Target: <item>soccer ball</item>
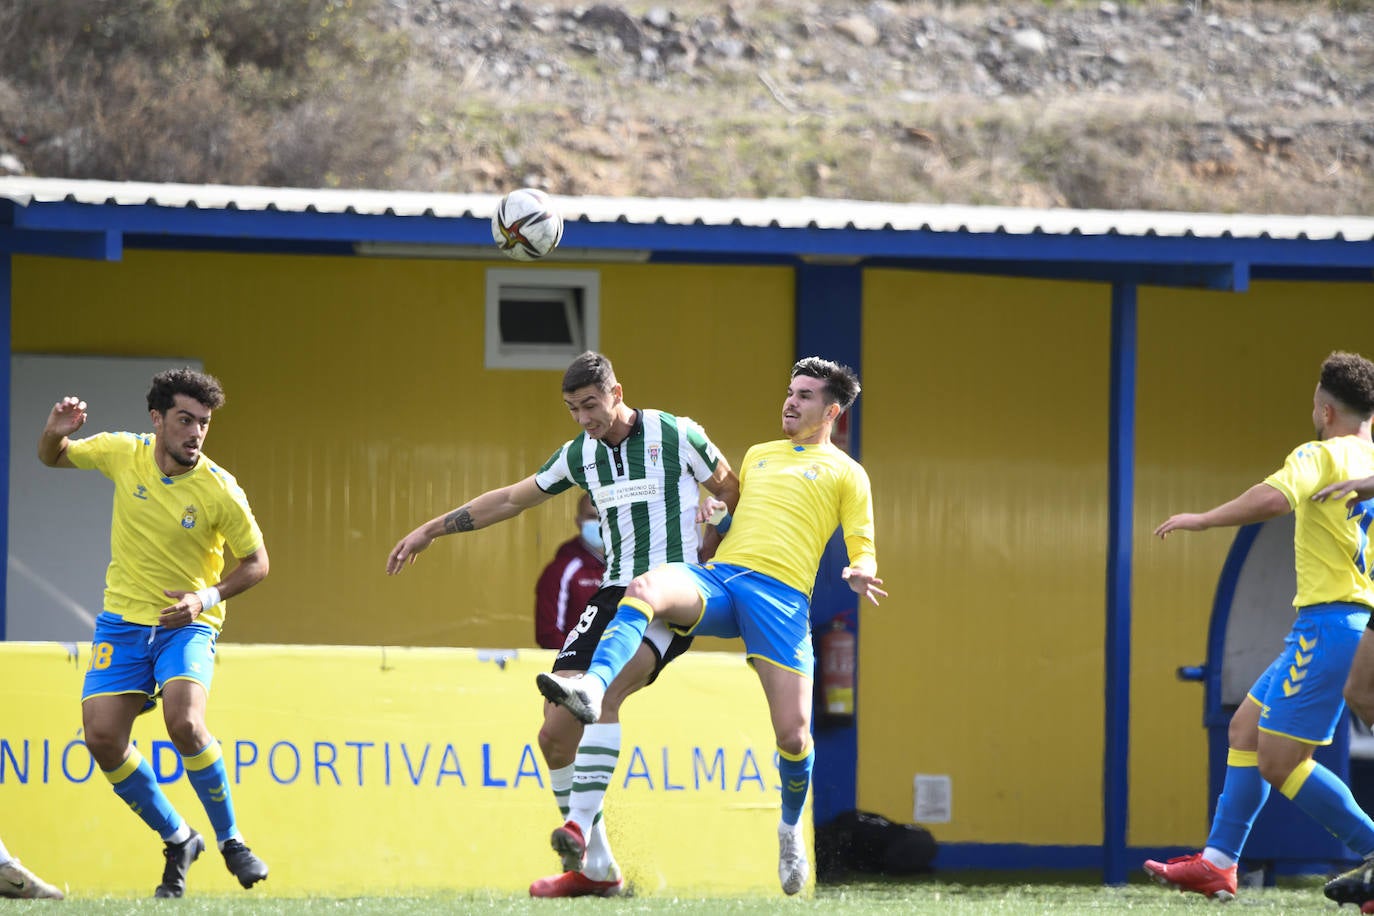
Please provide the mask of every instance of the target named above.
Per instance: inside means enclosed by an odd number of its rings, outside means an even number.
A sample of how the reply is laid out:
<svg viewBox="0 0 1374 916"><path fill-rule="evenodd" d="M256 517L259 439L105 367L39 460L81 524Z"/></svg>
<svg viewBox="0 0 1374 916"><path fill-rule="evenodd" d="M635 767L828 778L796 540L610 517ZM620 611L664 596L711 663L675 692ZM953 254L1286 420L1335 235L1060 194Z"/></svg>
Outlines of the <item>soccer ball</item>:
<svg viewBox="0 0 1374 916"><path fill-rule="evenodd" d="M505 195L501 200L492 218L492 231L493 239L502 252L511 258L520 261L536 260L546 255L558 245L564 232L562 216L554 209L550 197L542 191L534 188L521 188Z"/></svg>

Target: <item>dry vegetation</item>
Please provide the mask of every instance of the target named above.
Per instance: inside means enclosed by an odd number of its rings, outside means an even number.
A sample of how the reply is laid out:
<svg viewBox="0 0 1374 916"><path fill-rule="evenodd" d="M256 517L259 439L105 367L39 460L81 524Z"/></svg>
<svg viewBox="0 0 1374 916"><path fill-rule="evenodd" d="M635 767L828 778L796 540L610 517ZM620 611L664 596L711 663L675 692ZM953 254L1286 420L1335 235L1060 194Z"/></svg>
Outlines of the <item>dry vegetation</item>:
<svg viewBox="0 0 1374 916"><path fill-rule="evenodd" d="M12 0L0 6L0 148L30 174L86 178L489 192L527 183L570 194L726 197L799 196L1012 205L1351 214L1374 213L1374 23L1366 4L1127 5L1123 21L1145 9L1198 17L1218 9L1226 27L1248 18L1274 24L1273 42L1297 27L1338 35L1346 22L1366 31L1304 57L1307 84L1332 85L1318 104L1296 105L1276 91L1287 75L1252 44L1213 42L1194 61L1186 44L1129 49L1119 77L1074 87L1052 77L1072 55L1017 58L1010 43L997 41L961 60L924 47L922 35L968 33L990 20L995 36L1028 27L1076 36L1107 3L1036 5L1010 12L979 3L759 1L579 4L566 0L233 0ZM854 19L877 23L880 39L866 44ZM1246 96L1232 99L1220 78L1235 75ZM1203 89L1186 96L1175 90L1194 79ZM1266 79L1275 83L1275 101L1266 100ZM988 72L1002 81L989 93ZM1066 28L1055 17L1078 15Z"/></svg>

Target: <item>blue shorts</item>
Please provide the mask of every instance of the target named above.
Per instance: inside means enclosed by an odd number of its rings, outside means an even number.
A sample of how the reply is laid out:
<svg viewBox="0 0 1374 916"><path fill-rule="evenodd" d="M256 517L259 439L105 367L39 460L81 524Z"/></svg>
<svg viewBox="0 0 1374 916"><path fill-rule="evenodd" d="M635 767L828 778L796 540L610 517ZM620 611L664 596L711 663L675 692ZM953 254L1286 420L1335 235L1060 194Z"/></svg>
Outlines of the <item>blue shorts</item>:
<svg viewBox="0 0 1374 916"><path fill-rule="evenodd" d="M761 658L778 666L813 678L814 656L810 633L809 599L805 594L771 577L743 567L729 564L669 564L690 574L702 596L704 606L700 619L690 627L673 629L691 636L742 637L748 658L753 661Z"/></svg>
<svg viewBox="0 0 1374 916"><path fill-rule="evenodd" d="M141 693L152 699L167 682L176 679L195 680L209 692L213 675L217 633L210 625L197 623L175 628L130 624L114 613L104 612L97 617L92 643L91 661L83 681L82 700L96 696Z"/></svg>
<svg viewBox="0 0 1374 916"><path fill-rule="evenodd" d="M1257 680L1247 696L1261 706L1259 730L1315 745L1331 744L1344 707L1343 690L1356 649L1370 616L1369 608L1351 603L1329 603L1301 608L1294 624L1285 640L1284 651Z"/></svg>

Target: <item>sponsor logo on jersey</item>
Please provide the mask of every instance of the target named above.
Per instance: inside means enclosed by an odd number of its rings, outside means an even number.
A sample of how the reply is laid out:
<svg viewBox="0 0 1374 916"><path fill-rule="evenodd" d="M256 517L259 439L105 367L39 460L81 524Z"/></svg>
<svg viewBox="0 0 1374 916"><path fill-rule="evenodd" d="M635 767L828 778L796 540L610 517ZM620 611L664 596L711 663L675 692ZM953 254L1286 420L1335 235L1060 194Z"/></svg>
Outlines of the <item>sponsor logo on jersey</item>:
<svg viewBox="0 0 1374 916"><path fill-rule="evenodd" d="M141 484L139 484L132 495L136 498L143 500L148 500L147 487Z"/></svg>

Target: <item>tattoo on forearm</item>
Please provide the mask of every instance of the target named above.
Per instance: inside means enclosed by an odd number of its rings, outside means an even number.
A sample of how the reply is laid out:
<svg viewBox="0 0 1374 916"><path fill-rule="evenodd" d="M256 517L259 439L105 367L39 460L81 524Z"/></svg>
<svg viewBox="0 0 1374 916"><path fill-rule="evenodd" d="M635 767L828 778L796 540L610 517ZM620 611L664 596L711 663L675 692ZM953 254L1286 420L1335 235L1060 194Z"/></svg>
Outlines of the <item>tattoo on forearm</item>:
<svg viewBox="0 0 1374 916"><path fill-rule="evenodd" d="M474 530L475 525L467 507L461 507L448 514L444 520L444 533L449 534Z"/></svg>

